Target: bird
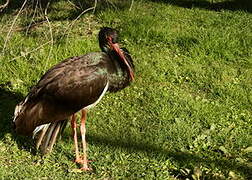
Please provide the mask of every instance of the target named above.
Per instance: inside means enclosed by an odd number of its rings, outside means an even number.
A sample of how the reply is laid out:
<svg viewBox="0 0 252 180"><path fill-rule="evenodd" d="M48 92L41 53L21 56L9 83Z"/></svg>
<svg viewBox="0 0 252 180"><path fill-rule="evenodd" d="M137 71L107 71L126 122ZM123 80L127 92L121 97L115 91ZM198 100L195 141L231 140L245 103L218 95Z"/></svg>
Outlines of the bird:
<svg viewBox="0 0 252 180"><path fill-rule="evenodd" d="M96 105L102 98L106 92L116 92L125 88L133 82L135 77L135 67L129 51L125 48L120 48L118 41L118 31L110 27L102 27L98 34L98 39L101 52L92 52L82 55L68 58L50 68L41 78L35 86L33 86L23 101L17 104L14 111L13 126L15 132L20 135L36 137L36 147L41 149L43 154L51 152L54 145L59 134L61 134L66 126L67 122L70 120L74 140L75 158L75 162L81 165L81 170L87 171L93 169L89 167L87 158L86 131L85 123L87 118L87 114L88 110ZM77 123L77 118L76 113L81 112L80 125L80 130L82 142L83 156L80 156L78 144Z"/></svg>

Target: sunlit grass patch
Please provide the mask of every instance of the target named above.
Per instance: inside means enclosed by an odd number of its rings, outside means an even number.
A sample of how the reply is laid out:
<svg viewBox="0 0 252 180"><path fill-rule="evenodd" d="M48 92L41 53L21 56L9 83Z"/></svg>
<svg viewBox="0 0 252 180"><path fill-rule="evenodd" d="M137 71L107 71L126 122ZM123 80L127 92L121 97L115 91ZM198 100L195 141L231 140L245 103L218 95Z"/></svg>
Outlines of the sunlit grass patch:
<svg viewBox="0 0 252 180"><path fill-rule="evenodd" d="M252 115L251 111L252 99L252 38L251 34L252 24L252 13L239 10L224 8L218 11L207 8L195 6L188 8L176 3L144 1L134 1L130 11L131 2L123 8L113 1L109 1L103 8L98 6L95 12L91 10L76 19L78 15L94 4L75 4L77 8L69 1L54 1L47 11L49 22L45 18L45 9L37 8L37 14L33 17L34 10L29 6L21 13L13 27L7 41L7 35L16 14L14 10L2 15L0 19L0 131L0 177L5 178L72 179L76 178L103 179L186 179L251 179ZM107 94L99 104L88 113L87 134L89 146L89 157L94 171L90 173L75 173L76 166L72 161L74 157L73 146L70 127L68 127L51 155L44 157L34 151L32 141L17 136L11 132L11 123L14 107L37 81L48 68L66 58L99 50L97 39L97 34L101 26L111 26L119 30L121 44L131 52L136 68L136 81L129 87L117 93ZM35 22L34 27L26 29L30 22Z"/></svg>

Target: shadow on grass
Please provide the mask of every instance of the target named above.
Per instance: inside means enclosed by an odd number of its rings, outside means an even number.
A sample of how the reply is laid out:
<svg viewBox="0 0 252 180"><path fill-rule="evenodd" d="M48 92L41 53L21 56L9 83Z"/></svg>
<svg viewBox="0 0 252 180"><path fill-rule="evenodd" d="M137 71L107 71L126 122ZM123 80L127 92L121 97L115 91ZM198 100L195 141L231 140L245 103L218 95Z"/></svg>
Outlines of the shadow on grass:
<svg viewBox="0 0 252 180"><path fill-rule="evenodd" d="M55 17L49 20L61 21L59 20L73 20L81 13L87 9L95 6L95 1L89 0L34 0L30 1L27 1L24 9L28 7L28 9L33 10L38 7L43 13L47 8L47 12L55 11L56 12L64 10L65 11L70 11L68 16L63 16ZM172 5L187 8L191 8L195 7L210 10L216 11L225 10L229 10L233 11L242 10L252 13L252 0L224 0L220 1L212 0L150 0L148 1L166 3ZM96 12L100 12L109 9L115 9L120 10L129 9L131 5L134 5L131 0L128 1L122 0L111 1L107 0L97 1L96 8ZM4 14L10 14L14 13L16 14L19 9L23 6L24 1L16 0L11 0L8 6L0 13L0 17ZM68 3L71 7L71 8L64 6L53 6L58 3L63 3ZM34 13L26 13L31 19ZM3 1L0 5L4 3Z"/></svg>
<svg viewBox="0 0 252 180"><path fill-rule="evenodd" d="M252 1L250 0L224 0L221 2L217 2L214 0L191 0L151 0L149 1L156 2L160 2L185 8L192 8L194 7L199 8L216 11L225 10L237 11L240 10L246 11L252 13Z"/></svg>
<svg viewBox="0 0 252 180"><path fill-rule="evenodd" d="M155 147L154 145L138 142L126 141L128 142L118 141L113 141L103 137L93 135L89 135L88 138L88 142L91 144L96 144L106 146L112 146L116 148L123 148L127 150L129 152L133 152L140 151L145 152L151 157L156 158L160 157L160 155L168 159L172 159L172 161L174 161L179 164L180 167L188 168L192 167L190 168L199 167L199 165L203 165L205 167L213 166L218 168L219 169L224 170L229 172L231 171L235 171L245 175L248 179L252 178L252 168L245 165L237 162L236 163L234 159L225 159L223 158L213 159L202 157L200 157L200 154L195 154L183 152L173 152L165 150L161 148ZM175 172L174 171L174 175L179 177L181 175L179 171L179 170ZM180 179L188 178L190 179L189 175L188 177L181 176Z"/></svg>
<svg viewBox="0 0 252 180"><path fill-rule="evenodd" d="M224 0L220 1L212 0L150 0L148 1L166 3L177 6L181 7L188 8L196 7L205 9L218 11L222 9L230 10L234 11L239 10L244 10L252 13L252 0ZM53 4L61 2L68 2L72 4L72 6L76 8L76 12L72 14L74 16L66 17L68 19L76 19L77 15L86 9L94 6L95 1L89 0L69 0L71 1L65 0L33 0L26 2L26 6L33 8L37 6L44 10L47 8L49 13L52 10L57 10L59 9L51 8ZM113 1L106 0L102 0L97 2L96 11L100 11L104 10L108 8L122 9L126 9L130 8L132 1L119 0ZM15 12L21 8L24 2L19 0L11 0L7 8L5 8L2 14L7 13L11 13ZM1 4L5 4L4 0Z"/></svg>
<svg viewBox="0 0 252 180"><path fill-rule="evenodd" d="M16 134L15 133L12 128L12 124L13 116L16 104L20 102L23 98L23 95L19 93L15 93L8 90L7 89L6 85L0 84L0 141L5 141L5 138L7 134L11 134L11 138L17 143L19 149L24 149L34 154L35 152L32 143L33 145L32 139L28 137L20 136Z"/></svg>

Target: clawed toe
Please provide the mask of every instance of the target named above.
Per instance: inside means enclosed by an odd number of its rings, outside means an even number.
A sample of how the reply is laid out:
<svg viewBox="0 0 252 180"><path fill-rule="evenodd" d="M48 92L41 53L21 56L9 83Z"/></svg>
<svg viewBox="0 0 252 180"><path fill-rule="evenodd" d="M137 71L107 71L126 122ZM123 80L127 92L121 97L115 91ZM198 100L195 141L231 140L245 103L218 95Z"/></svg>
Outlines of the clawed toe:
<svg viewBox="0 0 252 180"><path fill-rule="evenodd" d="M81 157L77 158L73 161L79 164L84 164L85 162L85 158L84 157ZM93 160L86 160L87 163L95 161Z"/></svg>
<svg viewBox="0 0 252 180"><path fill-rule="evenodd" d="M79 164L84 164L85 163L84 159L80 158L76 159L73 161Z"/></svg>
<svg viewBox="0 0 252 180"><path fill-rule="evenodd" d="M91 170L93 169L88 167L88 162L92 162L89 160L85 160L85 158L83 157L78 157L80 158L76 158L74 161L79 164L83 166L80 168L80 170L85 171L93 171Z"/></svg>

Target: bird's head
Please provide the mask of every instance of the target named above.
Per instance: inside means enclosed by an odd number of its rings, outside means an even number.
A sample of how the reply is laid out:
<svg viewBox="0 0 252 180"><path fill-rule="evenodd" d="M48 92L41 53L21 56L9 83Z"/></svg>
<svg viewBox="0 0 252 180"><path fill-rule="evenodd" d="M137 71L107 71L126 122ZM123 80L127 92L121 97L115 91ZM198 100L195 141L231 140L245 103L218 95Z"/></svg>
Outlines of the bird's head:
<svg viewBox="0 0 252 180"><path fill-rule="evenodd" d="M113 51L117 54L120 59L126 66L130 76L131 81L132 80L134 80L134 76L132 60L129 55L127 57L126 55L123 49L121 49L118 43L118 34L116 30L108 27L102 27L99 33L99 44L102 51L106 53ZM126 53L129 54L127 51Z"/></svg>

